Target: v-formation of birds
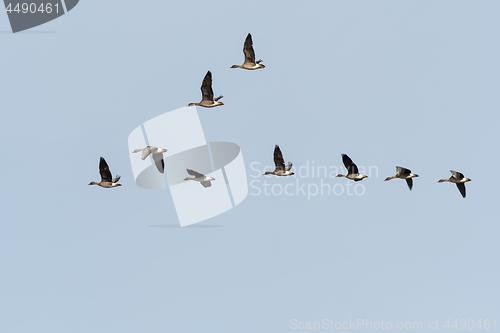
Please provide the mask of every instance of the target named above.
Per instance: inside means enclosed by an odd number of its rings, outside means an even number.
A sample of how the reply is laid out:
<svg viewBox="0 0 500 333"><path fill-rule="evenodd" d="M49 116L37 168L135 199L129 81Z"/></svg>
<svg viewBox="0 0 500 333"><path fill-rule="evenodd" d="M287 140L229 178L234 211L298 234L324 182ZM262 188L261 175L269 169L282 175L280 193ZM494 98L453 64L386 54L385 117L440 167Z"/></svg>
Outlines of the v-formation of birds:
<svg viewBox="0 0 500 333"><path fill-rule="evenodd" d="M199 103L190 103L185 106L199 106L209 108L225 105L220 100L223 96L214 97L212 86L212 74L209 70L205 76L201 85L202 99ZM253 70L265 68L261 60L255 60L255 55L251 33L249 33L246 38L244 43L243 52L245 56L243 65L234 65L230 68L240 68L248 70ZM134 150L132 153L143 152L141 157L142 161L151 155L159 172L164 174L164 166L163 153L168 151L165 149L148 145L147 147ZM105 159L101 156L99 167L101 178L101 182L92 182L88 185L98 185L105 188L109 188L121 186L118 182L120 178L120 175L112 179L111 173ZM282 153L278 145L275 145L274 156L275 170L271 172L265 172L264 175L288 176L295 175L291 171L292 163L285 164ZM360 174L356 165L348 155L342 153L342 160L347 171L346 175L339 174L335 177L344 177L356 182L361 181L369 176ZM437 182L450 182L455 183L463 198L467 197L466 196L465 182L472 181L459 172L450 170L452 176L447 179L441 179ZM396 173L393 177L388 177L384 180L386 181L396 178L405 179L410 190L413 188L413 178L420 176L414 174L408 169L400 166L396 166ZM187 169L187 173L195 177L186 177L184 180L191 180L200 182L201 185L206 188L211 186L211 182L215 179L193 170Z"/></svg>

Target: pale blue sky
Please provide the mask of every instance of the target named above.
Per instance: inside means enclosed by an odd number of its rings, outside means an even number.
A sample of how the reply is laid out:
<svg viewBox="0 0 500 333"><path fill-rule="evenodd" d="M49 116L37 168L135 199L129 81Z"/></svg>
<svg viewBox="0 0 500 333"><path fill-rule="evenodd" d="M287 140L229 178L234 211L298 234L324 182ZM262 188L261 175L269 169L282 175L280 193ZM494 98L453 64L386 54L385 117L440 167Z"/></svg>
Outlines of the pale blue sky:
<svg viewBox="0 0 500 333"><path fill-rule="evenodd" d="M1 33L2 148L4 153L0 242L0 333L131 332L289 332L291 319L304 322L327 319L342 322L361 318L374 322L423 322L439 320L440 330L447 319L499 320L499 209L496 182L487 173L498 167L499 19L500 2L492 1L384 1L180 2L151 1L142 3L82 0L70 13L29 31L54 33ZM249 177L254 161L271 166L274 144L279 144L286 160L294 162L294 170L313 161L316 165L341 166L341 153L346 153L360 166L377 166L380 175L363 180L364 196L249 196L239 206L194 228L152 227L179 224L169 191L139 189L134 183L126 144L129 133L146 120L200 99L200 84L207 70L212 70L214 93L224 95L222 107L199 110L207 141L235 142L241 147ZM256 56L263 59L267 68L253 72L228 68L243 61L242 45L248 32L252 32ZM98 180L99 156L105 157L113 174L121 174L123 187L108 190L86 184ZM467 184L467 199L462 199L454 184L437 184L437 179L449 177L449 169L460 171L473 180ZM403 180L382 181L395 173L395 165L407 167L419 175L411 193ZM273 184L320 183L320 179L248 177ZM0 31L10 31L6 13L0 16ZM346 184L346 179L324 178L330 185Z"/></svg>

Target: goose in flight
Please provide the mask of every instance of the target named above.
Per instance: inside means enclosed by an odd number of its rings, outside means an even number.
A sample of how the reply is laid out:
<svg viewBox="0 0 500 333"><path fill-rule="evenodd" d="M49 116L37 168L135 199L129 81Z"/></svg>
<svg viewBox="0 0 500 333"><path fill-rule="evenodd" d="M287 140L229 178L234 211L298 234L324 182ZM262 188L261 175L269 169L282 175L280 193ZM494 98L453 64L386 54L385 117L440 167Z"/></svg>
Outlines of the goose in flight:
<svg viewBox="0 0 500 333"><path fill-rule="evenodd" d="M110 188L119 186L123 186L121 184L117 184L117 183L121 177L117 175L114 179L112 179L112 175L109 169L108 165L103 157L100 158L99 169L101 177L101 182L97 183L98 182L92 182L87 185L98 185L105 188Z"/></svg>
<svg viewBox="0 0 500 333"><path fill-rule="evenodd" d="M356 181L360 181L364 179L364 178L368 178L368 176L359 174L358 168L348 155L342 153L342 157L343 163L347 170L347 175L338 174L336 177L343 177Z"/></svg>
<svg viewBox="0 0 500 333"><path fill-rule="evenodd" d="M234 65L230 68L241 68L249 70L253 70L262 68L266 68L263 64L259 64L263 61L261 60L255 61L255 53L253 47L253 43L251 34L249 33L247 36L245 41L243 50L245 57L244 63L241 65Z"/></svg>
<svg viewBox="0 0 500 333"><path fill-rule="evenodd" d="M416 174L411 173L411 170L398 166L396 166L397 174L391 177L387 177L384 181L387 181L396 178L405 179L410 190L412 190L413 185L413 181L412 178L416 177L420 177Z"/></svg>
<svg viewBox="0 0 500 333"><path fill-rule="evenodd" d="M202 100L198 103L190 103L185 106L200 106L209 108L224 105L222 102L217 101L224 97L222 95L214 99L214 94L212 88L212 75L210 71L208 71L202 83L201 89L202 93Z"/></svg>
<svg viewBox="0 0 500 333"><path fill-rule="evenodd" d="M290 161L285 167L285 163L283 158L282 153L278 145L275 145L274 156L275 170L271 172L266 172L262 175L268 175L273 174L279 176L290 176L295 174L289 170L292 168L292 164Z"/></svg>
<svg viewBox="0 0 500 333"><path fill-rule="evenodd" d="M203 187L208 188L206 187L211 187L211 181L214 181L215 179L216 178L205 176L205 175L190 169L187 169L188 174L189 174L195 177L187 177L183 180L191 180L200 182Z"/></svg>
<svg viewBox="0 0 500 333"><path fill-rule="evenodd" d="M165 149L153 146L147 146L146 148L134 150L132 153L136 153L142 151L142 154L141 159L144 160L150 155L152 154L153 159L157 168L160 173L164 173L164 166L163 153L168 151Z"/></svg>
<svg viewBox="0 0 500 333"><path fill-rule="evenodd" d="M471 179L467 178L465 178L463 174L459 172L451 170L449 171L453 174L450 178L446 179L441 179L437 182L450 182L455 183L463 198L467 197L466 196L466 190L465 183L469 181L471 181Z"/></svg>

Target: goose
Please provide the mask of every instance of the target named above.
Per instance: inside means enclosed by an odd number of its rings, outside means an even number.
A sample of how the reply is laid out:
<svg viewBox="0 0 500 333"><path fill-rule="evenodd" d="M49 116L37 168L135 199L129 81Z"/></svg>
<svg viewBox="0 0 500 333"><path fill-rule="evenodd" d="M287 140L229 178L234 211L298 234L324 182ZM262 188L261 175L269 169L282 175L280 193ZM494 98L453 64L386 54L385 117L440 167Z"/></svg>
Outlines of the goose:
<svg viewBox="0 0 500 333"><path fill-rule="evenodd" d="M224 105L222 102L217 101L224 97L222 95L214 99L214 94L212 88L212 75L210 71L208 71L203 80L201 88L202 94L202 100L198 103L190 103L185 106L200 106L209 108Z"/></svg>
<svg viewBox="0 0 500 333"><path fill-rule="evenodd" d="M347 175L338 174L336 177L343 177L356 181L360 181L364 179L364 178L368 178L368 176L359 174L358 168L348 155L342 153L342 157L343 163L347 170Z"/></svg>
<svg viewBox="0 0 500 333"><path fill-rule="evenodd" d="M465 183L471 181L471 179L467 178L465 178L463 174L459 172L451 170L449 171L453 174L450 178L446 179L441 179L437 182L450 182L455 183L463 198L467 197L466 196L466 190Z"/></svg>
<svg viewBox="0 0 500 333"><path fill-rule="evenodd" d="M187 177L183 180L191 180L200 182L203 187L208 188L206 187L211 187L211 181L214 181L215 179L216 178L205 176L205 175L190 169L187 169L187 172L194 177Z"/></svg>
<svg viewBox="0 0 500 333"><path fill-rule="evenodd" d="M275 170L271 172L266 172L262 175L269 175L271 174L279 176L290 176L295 174L289 170L292 168L292 164L290 161L285 167L285 163L283 158L282 153L278 145L275 145L274 156Z"/></svg>
<svg viewBox="0 0 500 333"><path fill-rule="evenodd" d="M420 177L416 174L413 174L409 169L398 166L396 166L396 171L397 171L396 175L395 175L391 177L387 177L384 181L387 181L396 178L405 179L410 190L412 190L413 185L413 181L412 178L416 177Z"/></svg>
<svg viewBox="0 0 500 333"><path fill-rule="evenodd" d="M117 184L117 183L121 177L117 175L114 179L112 179L112 175L109 169L108 165L103 157L100 158L99 169L101 177L101 182L97 183L98 182L91 182L87 185L98 185L105 188L110 188L119 186L123 186L121 184Z"/></svg>
<svg viewBox="0 0 500 333"><path fill-rule="evenodd" d="M255 53L253 47L253 43L251 34L249 33L247 36L245 41L243 50L245 57L244 63L241 65L234 65L230 68L240 68L249 70L253 70L262 68L266 68L263 64L259 64L263 61L261 60L255 61Z"/></svg>
<svg viewBox="0 0 500 333"><path fill-rule="evenodd" d="M141 151L143 152L141 158L143 160L145 160L151 153L153 158L153 159L157 168L160 173L164 173L164 166L163 153L168 151L165 149L153 146L147 146L146 148L138 149L135 150L131 153L137 153Z"/></svg>

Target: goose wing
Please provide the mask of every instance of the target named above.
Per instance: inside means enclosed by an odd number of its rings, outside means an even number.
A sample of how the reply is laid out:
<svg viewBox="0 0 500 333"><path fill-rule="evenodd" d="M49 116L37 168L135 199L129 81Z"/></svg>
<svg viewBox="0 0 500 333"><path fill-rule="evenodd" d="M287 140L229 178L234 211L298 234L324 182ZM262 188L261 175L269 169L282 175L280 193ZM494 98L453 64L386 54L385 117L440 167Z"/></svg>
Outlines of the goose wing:
<svg viewBox="0 0 500 333"><path fill-rule="evenodd" d="M101 181L106 182L111 182L112 180L112 175L109 169L109 167L107 163L103 157L100 158L99 169L101 177Z"/></svg>
<svg viewBox="0 0 500 333"><path fill-rule="evenodd" d="M397 174L398 177L403 177L407 176L411 174L411 170L398 166L396 166Z"/></svg>
<svg viewBox="0 0 500 333"><path fill-rule="evenodd" d="M458 180L460 180L464 178L464 175L461 173L456 171L450 170L451 174L452 172L452 177ZM465 192L465 189L464 190Z"/></svg>
<svg viewBox="0 0 500 333"><path fill-rule="evenodd" d="M120 180L121 176L117 175L113 180L112 178L112 183L116 183Z"/></svg>
<svg viewBox="0 0 500 333"><path fill-rule="evenodd" d="M212 88L212 75L210 71L208 71L203 80L201 88L202 94L202 100L206 100L213 101L214 94Z"/></svg>
<svg viewBox="0 0 500 333"><path fill-rule="evenodd" d="M410 190L412 190L413 184L413 179L411 178L407 178L406 181L408 186Z"/></svg>
<svg viewBox="0 0 500 333"><path fill-rule="evenodd" d="M285 168L285 171L289 171L292 167L292 162L288 162L288 163Z"/></svg>
<svg viewBox="0 0 500 333"><path fill-rule="evenodd" d="M154 148L157 148L155 147L148 146L144 149L143 150L142 154L141 159L144 160L151 154Z"/></svg>
<svg viewBox="0 0 500 333"><path fill-rule="evenodd" d="M153 159L157 168L160 173L164 173L164 166L163 153L154 153L153 155Z"/></svg>
<svg viewBox="0 0 500 333"><path fill-rule="evenodd" d="M204 182L199 182L204 186L202 187L208 188L206 187L211 187L212 183L211 185L211 181L202 181Z"/></svg>
<svg viewBox="0 0 500 333"><path fill-rule="evenodd" d="M244 45L243 51L245 55L245 63L255 63L255 53L253 47L253 43L252 38L250 33L249 33L246 38Z"/></svg>
<svg viewBox="0 0 500 333"><path fill-rule="evenodd" d="M283 158L282 153L278 145L275 145L274 156L274 161L276 169L286 170L285 169L285 163Z"/></svg>
<svg viewBox="0 0 500 333"><path fill-rule="evenodd" d="M359 173L358 168L348 155L344 154L342 154L342 158L344 166L346 167L348 175L349 174L357 174Z"/></svg>
<svg viewBox="0 0 500 333"><path fill-rule="evenodd" d="M205 177L206 176L202 174L190 169L187 169L188 174L193 175L191 176L195 176L195 178Z"/></svg>
<svg viewBox="0 0 500 333"><path fill-rule="evenodd" d="M464 199L466 196L466 188L464 183L456 183L456 185L462 196Z"/></svg>

